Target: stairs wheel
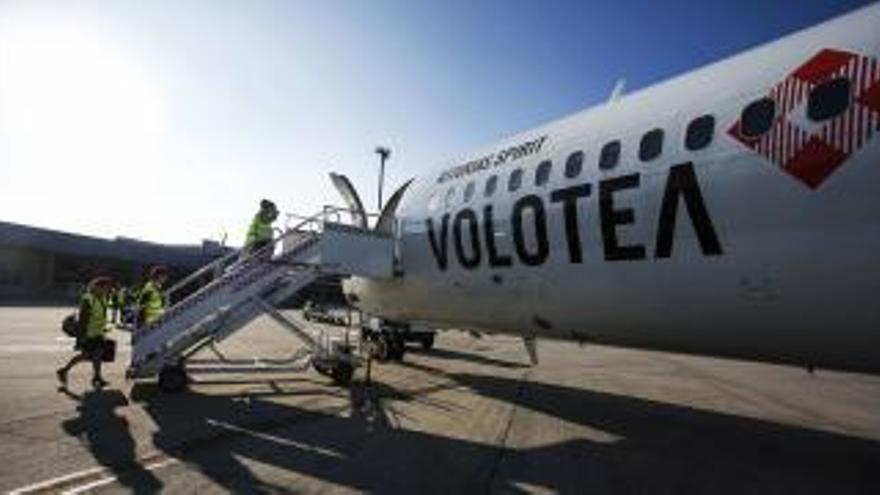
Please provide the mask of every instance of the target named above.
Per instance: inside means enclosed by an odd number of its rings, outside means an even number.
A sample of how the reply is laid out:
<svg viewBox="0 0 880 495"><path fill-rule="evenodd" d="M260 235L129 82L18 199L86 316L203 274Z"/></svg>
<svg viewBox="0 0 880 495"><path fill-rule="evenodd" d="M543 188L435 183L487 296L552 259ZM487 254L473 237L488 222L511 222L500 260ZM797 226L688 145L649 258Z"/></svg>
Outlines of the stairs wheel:
<svg viewBox="0 0 880 495"><path fill-rule="evenodd" d="M332 369L322 363L316 362L318 361L313 361L312 365L316 372L320 374L328 377L332 376Z"/></svg>
<svg viewBox="0 0 880 495"><path fill-rule="evenodd" d="M435 339L434 335L430 335L425 337L421 340L421 345L424 350L429 350L433 348Z"/></svg>
<svg viewBox="0 0 880 495"><path fill-rule="evenodd" d="M188 381L188 377L183 366L166 366L159 372L158 379L158 386L161 391L167 393L175 393L183 391L187 387Z"/></svg>
<svg viewBox="0 0 880 495"><path fill-rule="evenodd" d="M335 384L341 386L349 386L353 377L354 368L350 363L344 362L339 362L331 369L331 376Z"/></svg>

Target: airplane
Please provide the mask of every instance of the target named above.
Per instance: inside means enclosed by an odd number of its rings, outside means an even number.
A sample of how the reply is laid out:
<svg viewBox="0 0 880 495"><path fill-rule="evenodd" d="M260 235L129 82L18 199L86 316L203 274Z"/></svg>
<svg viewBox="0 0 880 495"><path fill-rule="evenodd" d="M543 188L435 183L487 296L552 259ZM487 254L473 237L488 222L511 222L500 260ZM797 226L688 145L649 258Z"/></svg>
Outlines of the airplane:
<svg viewBox="0 0 880 495"><path fill-rule="evenodd" d="M819 368L880 374L880 156L880 4L874 4L632 94L623 94L619 83L608 102L495 143L401 186L387 203L374 227L395 237L396 276L388 281L354 276L344 282L344 291L356 307L391 324L419 324L522 336L533 362L537 361L535 338L545 338L732 358ZM362 224L367 217L356 191L344 176L334 175L333 181Z"/></svg>

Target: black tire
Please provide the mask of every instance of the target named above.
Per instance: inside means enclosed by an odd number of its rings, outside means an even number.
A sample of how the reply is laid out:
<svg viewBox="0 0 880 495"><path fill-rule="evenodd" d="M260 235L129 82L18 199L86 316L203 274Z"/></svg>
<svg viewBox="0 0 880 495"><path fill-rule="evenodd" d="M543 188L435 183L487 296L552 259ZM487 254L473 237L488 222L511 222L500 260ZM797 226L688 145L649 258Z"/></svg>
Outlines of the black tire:
<svg viewBox="0 0 880 495"><path fill-rule="evenodd" d="M331 369L331 376L335 385L346 387L350 385L353 377L354 368L350 363L344 362L339 362Z"/></svg>
<svg viewBox="0 0 880 495"><path fill-rule="evenodd" d="M186 389L188 385L188 377L185 370L182 366L165 366L160 372L158 378L158 385L161 391L167 393L177 393Z"/></svg>
<svg viewBox="0 0 880 495"><path fill-rule="evenodd" d="M433 348L435 341L435 339L434 335L429 335L429 336L422 338L421 343L422 348L425 350L429 350Z"/></svg>
<svg viewBox="0 0 880 495"><path fill-rule="evenodd" d="M313 361L312 365L316 372L324 376L332 376L331 369L324 364Z"/></svg>
<svg viewBox="0 0 880 495"><path fill-rule="evenodd" d="M390 358L396 361L402 361L405 354L406 348L405 342L402 338L398 337L393 338L389 339L390 347Z"/></svg>

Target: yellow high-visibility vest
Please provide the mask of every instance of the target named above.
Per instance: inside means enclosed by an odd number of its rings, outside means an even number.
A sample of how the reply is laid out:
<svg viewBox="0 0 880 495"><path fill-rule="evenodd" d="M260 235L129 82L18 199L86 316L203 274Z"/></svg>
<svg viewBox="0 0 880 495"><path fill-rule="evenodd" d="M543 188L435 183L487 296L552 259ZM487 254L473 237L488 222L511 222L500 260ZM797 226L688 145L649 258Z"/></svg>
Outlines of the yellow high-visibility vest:
<svg viewBox="0 0 880 495"><path fill-rule="evenodd" d="M107 324L106 301L102 298L95 295L90 292L86 292L83 296L83 300L89 303L89 318L87 327L85 333L86 338L99 338L109 331Z"/></svg>
<svg viewBox="0 0 880 495"><path fill-rule="evenodd" d="M140 292L139 301L144 320L142 323L151 324L160 318L164 312L165 308L164 300L161 292L153 281L148 281Z"/></svg>
<svg viewBox="0 0 880 495"><path fill-rule="evenodd" d="M245 246L248 247L253 245L258 242L271 241L273 233L272 230L272 222L263 219L259 212L253 219L247 232Z"/></svg>

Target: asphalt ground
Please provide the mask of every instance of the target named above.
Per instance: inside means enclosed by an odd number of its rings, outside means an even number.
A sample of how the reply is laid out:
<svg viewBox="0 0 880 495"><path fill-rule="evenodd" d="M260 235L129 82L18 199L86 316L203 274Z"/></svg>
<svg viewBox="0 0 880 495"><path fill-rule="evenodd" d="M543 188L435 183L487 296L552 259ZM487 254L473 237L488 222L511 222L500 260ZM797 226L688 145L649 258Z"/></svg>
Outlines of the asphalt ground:
<svg viewBox="0 0 880 495"><path fill-rule="evenodd" d="M351 388L341 388L314 372L199 374L188 392L168 396L149 384L133 387L122 378L129 354L127 333L114 332L120 344L118 360L105 369L111 386L101 391L91 391L87 362L71 372L69 389L60 392L54 370L73 353L57 327L67 308L0 308L0 491L19 493L630 493L880 493L880 377L819 371L812 375L795 368L670 354L539 341L540 365L532 368L519 340L498 335L479 339L458 331L441 334L433 351L410 351L402 363L373 366L371 385L364 384L360 369ZM298 343L269 320L260 320L219 347L229 359L288 356Z"/></svg>

